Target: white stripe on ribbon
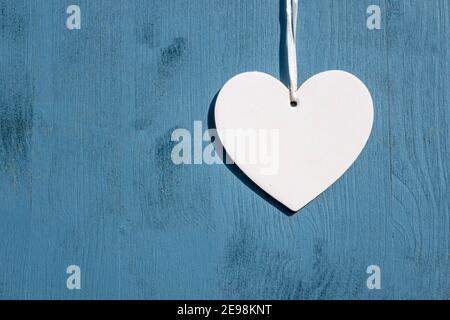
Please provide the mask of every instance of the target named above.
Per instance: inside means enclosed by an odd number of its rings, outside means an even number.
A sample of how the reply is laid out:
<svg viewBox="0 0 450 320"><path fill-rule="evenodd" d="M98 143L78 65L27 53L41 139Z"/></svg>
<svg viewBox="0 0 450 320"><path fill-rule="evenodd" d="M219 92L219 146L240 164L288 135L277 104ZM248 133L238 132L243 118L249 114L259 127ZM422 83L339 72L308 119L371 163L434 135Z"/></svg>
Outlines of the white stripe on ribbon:
<svg viewBox="0 0 450 320"><path fill-rule="evenodd" d="M297 81L298 81L297 66L296 43L296 31L297 27L298 7L298 0L286 0L287 27L287 45L288 63L288 67L290 83L290 95L291 103L297 104L296 92L298 88Z"/></svg>

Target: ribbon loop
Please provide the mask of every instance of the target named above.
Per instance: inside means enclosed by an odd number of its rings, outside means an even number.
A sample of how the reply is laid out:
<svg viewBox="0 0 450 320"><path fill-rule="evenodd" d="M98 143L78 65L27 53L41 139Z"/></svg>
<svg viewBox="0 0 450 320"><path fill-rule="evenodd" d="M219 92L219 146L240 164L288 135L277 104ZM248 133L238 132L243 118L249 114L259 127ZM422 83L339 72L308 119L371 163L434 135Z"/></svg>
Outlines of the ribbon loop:
<svg viewBox="0 0 450 320"><path fill-rule="evenodd" d="M291 105L296 106L298 102L296 96L298 76L297 71L296 39L296 35L298 11L298 0L286 0L287 27L287 38L286 36L287 45L288 65L290 84L290 93Z"/></svg>

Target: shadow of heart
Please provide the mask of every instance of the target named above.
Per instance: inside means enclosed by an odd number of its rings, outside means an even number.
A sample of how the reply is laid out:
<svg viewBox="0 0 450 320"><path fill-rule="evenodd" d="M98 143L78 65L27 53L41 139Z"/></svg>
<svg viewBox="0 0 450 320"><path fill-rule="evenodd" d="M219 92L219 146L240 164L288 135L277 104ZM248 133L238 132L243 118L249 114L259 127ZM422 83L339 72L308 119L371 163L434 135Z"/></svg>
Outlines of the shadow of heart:
<svg viewBox="0 0 450 320"><path fill-rule="evenodd" d="M273 198L249 178L236 164L232 164L226 163L227 156L226 151L223 146L221 141L214 141L214 148L224 150L224 152L217 152L225 166L230 171L242 182L249 188L262 198L280 211L287 216L293 216L296 212L291 211L291 210ZM216 125L214 113L217 97L220 92L217 92L212 101L209 107L208 113L208 117L207 121L208 129L216 129Z"/></svg>

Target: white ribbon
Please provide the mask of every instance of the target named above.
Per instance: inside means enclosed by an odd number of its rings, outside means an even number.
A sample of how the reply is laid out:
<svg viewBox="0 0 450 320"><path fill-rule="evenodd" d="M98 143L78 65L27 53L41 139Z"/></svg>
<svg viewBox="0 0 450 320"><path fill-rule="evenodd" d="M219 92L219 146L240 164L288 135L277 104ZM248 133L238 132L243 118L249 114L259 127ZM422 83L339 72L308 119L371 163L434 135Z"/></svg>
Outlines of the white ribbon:
<svg viewBox="0 0 450 320"><path fill-rule="evenodd" d="M298 76L297 71L296 39L296 33L298 10L298 0L286 0L287 27L287 38L286 36L287 44L288 66L290 85L290 97L292 105L297 105L298 102L296 96Z"/></svg>

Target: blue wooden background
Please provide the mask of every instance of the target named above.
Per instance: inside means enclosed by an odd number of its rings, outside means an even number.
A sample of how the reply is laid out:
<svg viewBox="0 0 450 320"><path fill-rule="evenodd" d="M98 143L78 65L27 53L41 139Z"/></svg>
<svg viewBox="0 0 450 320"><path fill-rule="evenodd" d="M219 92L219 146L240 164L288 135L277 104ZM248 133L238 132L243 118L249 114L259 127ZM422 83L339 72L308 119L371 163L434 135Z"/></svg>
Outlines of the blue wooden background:
<svg viewBox="0 0 450 320"><path fill-rule="evenodd" d="M450 0L300 0L298 54L300 81L326 69L342 69L354 73L364 81L374 96L376 120L371 138L362 155L342 179L295 216L289 216L246 182L234 169L219 165L174 166L170 159L172 131L176 128L192 129L194 120L202 120L206 129L215 94L228 79L239 72L259 70L286 80L284 53L282 1L274 0L75 0L0 0L0 298L76 299L81 298L154 298L389 299L449 299L450 167ZM82 15L82 30L67 31L65 10L71 4L79 4ZM366 8L373 3L382 9L382 29L371 31L366 28ZM81 266L81 290L66 289L66 267L72 264ZM366 289L366 267L373 264L381 266L381 290Z"/></svg>

